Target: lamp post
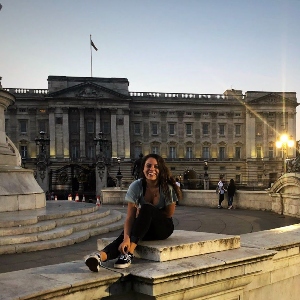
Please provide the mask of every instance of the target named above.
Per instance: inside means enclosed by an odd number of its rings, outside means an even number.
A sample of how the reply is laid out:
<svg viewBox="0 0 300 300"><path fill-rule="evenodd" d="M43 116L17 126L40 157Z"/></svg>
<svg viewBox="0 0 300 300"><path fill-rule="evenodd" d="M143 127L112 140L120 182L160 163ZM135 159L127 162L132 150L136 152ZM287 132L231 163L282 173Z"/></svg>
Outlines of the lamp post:
<svg viewBox="0 0 300 300"><path fill-rule="evenodd" d="M104 138L102 132L99 132L98 137L95 137L94 140L95 148L99 143L100 149L99 153L97 156L97 160L96 165L98 172L98 174L102 182L103 175L104 176L106 180L107 170L107 165L109 165L109 160L110 160L107 156L107 146L108 148L110 142L109 141L104 135Z"/></svg>
<svg viewBox="0 0 300 300"><path fill-rule="evenodd" d="M120 189L121 189L121 181L123 176L122 175L120 168L121 159L119 156L117 159L118 164L119 168L118 166L118 172L116 176L116 178L117 178Z"/></svg>
<svg viewBox="0 0 300 300"><path fill-rule="evenodd" d="M204 164L204 172L205 170L204 175L204 190L209 190L209 176L207 172L208 170L208 163L205 159Z"/></svg>
<svg viewBox="0 0 300 300"><path fill-rule="evenodd" d="M35 142L38 147L39 145L39 153L37 156L37 175L38 173L42 181L44 180L47 167L49 165L48 158L46 150L46 146L50 144L50 139L49 137L45 137L45 133L44 131L40 131L40 137L35 138Z"/></svg>
<svg viewBox="0 0 300 300"><path fill-rule="evenodd" d="M290 139L286 133L285 133L281 135L279 140L277 141L276 142L276 147L282 151L283 166L283 170L284 174L285 174L287 170L286 166L287 152L288 147L293 147L294 145L294 141L291 136Z"/></svg>

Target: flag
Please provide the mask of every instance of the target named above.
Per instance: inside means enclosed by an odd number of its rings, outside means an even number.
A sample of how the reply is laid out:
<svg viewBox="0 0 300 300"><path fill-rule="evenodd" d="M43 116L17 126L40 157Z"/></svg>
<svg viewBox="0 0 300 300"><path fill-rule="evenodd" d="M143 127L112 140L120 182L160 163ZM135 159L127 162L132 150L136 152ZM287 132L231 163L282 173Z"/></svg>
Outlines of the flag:
<svg viewBox="0 0 300 300"><path fill-rule="evenodd" d="M95 45L91 39L91 45L97 52L98 50L98 49Z"/></svg>

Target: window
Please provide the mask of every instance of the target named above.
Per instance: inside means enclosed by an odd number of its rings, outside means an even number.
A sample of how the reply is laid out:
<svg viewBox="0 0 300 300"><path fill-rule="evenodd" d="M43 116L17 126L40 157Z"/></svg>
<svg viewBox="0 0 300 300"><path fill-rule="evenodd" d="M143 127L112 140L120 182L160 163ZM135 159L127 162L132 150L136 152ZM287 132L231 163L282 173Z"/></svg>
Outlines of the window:
<svg viewBox="0 0 300 300"><path fill-rule="evenodd" d="M27 156L28 150L26 145L21 145L20 148L20 154L22 158L27 158Z"/></svg>
<svg viewBox="0 0 300 300"><path fill-rule="evenodd" d="M260 146L258 147L257 147L256 151L257 149L257 158L262 158L262 148Z"/></svg>
<svg viewBox="0 0 300 300"><path fill-rule="evenodd" d="M235 157L236 159L240 159L241 157L241 147L236 147L235 150Z"/></svg>
<svg viewBox="0 0 300 300"><path fill-rule="evenodd" d="M151 151L153 154L159 154L159 150L158 146L152 146Z"/></svg>
<svg viewBox="0 0 300 300"><path fill-rule="evenodd" d="M142 149L141 146L135 146L134 149L134 158L137 159L140 157L138 156L142 153Z"/></svg>
<svg viewBox="0 0 300 300"><path fill-rule="evenodd" d="M27 120L19 120L20 133L22 134L26 134L27 132Z"/></svg>
<svg viewBox="0 0 300 300"><path fill-rule="evenodd" d="M175 124L171 123L169 125L169 135L175 135Z"/></svg>
<svg viewBox="0 0 300 300"><path fill-rule="evenodd" d="M90 159L94 159L95 157L95 145L88 145L87 154L87 158Z"/></svg>
<svg viewBox="0 0 300 300"><path fill-rule="evenodd" d="M70 132L73 134L79 134L79 121L77 120L71 120L70 123Z"/></svg>
<svg viewBox="0 0 300 300"><path fill-rule="evenodd" d="M209 124L207 123L203 123L202 126L202 131L203 135L208 135L209 133Z"/></svg>
<svg viewBox="0 0 300 300"><path fill-rule="evenodd" d="M272 158L270 159L274 158L274 147L269 147L269 158Z"/></svg>
<svg viewBox="0 0 300 300"><path fill-rule="evenodd" d="M174 146L170 146L172 147L169 147L169 158L176 158L176 150Z"/></svg>
<svg viewBox="0 0 300 300"><path fill-rule="evenodd" d="M79 152L80 154L79 147L78 145L72 145L71 148L71 159L74 160L78 159L79 157Z"/></svg>
<svg viewBox="0 0 300 300"><path fill-rule="evenodd" d="M225 134L225 125L223 124L219 124L219 135L220 135L224 136Z"/></svg>
<svg viewBox="0 0 300 300"><path fill-rule="evenodd" d="M192 135L192 124L186 124L186 135Z"/></svg>
<svg viewBox="0 0 300 300"><path fill-rule="evenodd" d="M257 175L257 180L258 182L262 182L262 175L260 174Z"/></svg>
<svg viewBox="0 0 300 300"><path fill-rule="evenodd" d="M140 123L134 123L134 134L136 135L140 135L141 133L141 128Z"/></svg>
<svg viewBox="0 0 300 300"><path fill-rule="evenodd" d="M56 123L57 124L61 124L59 125L63 124L63 118L61 117L56 117L55 121Z"/></svg>
<svg viewBox="0 0 300 300"><path fill-rule="evenodd" d="M240 124L236 124L235 127L235 135L241 135L241 125Z"/></svg>
<svg viewBox="0 0 300 300"><path fill-rule="evenodd" d="M108 121L103 121L102 126L103 124L103 134L110 134L110 122Z"/></svg>
<svg viewBox="0 0 300 300"><path fill-rule="evenodd" d="M88 122L87 120L86 127L87 133L89 133L93 134L95 132L94 127L94 122L93 120L89 120Z"/></svg>
<svg viewBox="0 0 300 300"><path fill-rule="evenodd" d="M158 124L156 123L152 123L151 125L152 135L158 135Z"/></svg>
<svg viewBox="0 0 300 300"><path fill-rule="evenodd" d="M39 120L38 122L39 132L42 131L46 132L47 131L46 124L46 120Z"/></svg>
<svg viewBox="0 0 300 300"><path fill-rule="evenodd" d="M268 135L270 136L274 136L275 129L273 128L275 128L275 124L272 122L269 123L268 131Z"/></svg>
<svg viewBox="0 0 300 300"><path fill-rule="evenodd" d="M188 146L187 148L186 146L186 158L191 159L189 158L193 158L193 156L192 147Z"/></svg>
<svg viewBox="0 0 300 300"><path fill-rule="evenodd" d="M240 183L241 181L241 175L236 175L235 177L235 181L236 183Z"/></svg>
<svg viewBox="0 0 300 300"><path fill-rule="evenodd" d="M219 147L219 160L224 160L225 158L225 147Z"/></svg>
<svg viewBox="0 0 300 300"><path fill-rule="evenodd" d="M210 151L209 147L206 147L206 146L202 148L202 155L203 159L209 159L210 157Z"/></svg>

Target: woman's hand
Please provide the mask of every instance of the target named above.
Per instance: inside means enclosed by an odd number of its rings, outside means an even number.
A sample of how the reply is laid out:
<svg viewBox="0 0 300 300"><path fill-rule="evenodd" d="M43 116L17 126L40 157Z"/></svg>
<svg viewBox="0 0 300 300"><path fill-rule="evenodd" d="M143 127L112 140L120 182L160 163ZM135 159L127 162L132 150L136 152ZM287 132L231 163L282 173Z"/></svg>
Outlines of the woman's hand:
<svg viewBox="0 0 300 300"><path fill-rule="evenodd" d="M124 239L123 242L119 245L118 249L120 252L120 253L124 254L128 252L128 250L130 247L130 239L127 235L126 238L124 235Z"/></svg>

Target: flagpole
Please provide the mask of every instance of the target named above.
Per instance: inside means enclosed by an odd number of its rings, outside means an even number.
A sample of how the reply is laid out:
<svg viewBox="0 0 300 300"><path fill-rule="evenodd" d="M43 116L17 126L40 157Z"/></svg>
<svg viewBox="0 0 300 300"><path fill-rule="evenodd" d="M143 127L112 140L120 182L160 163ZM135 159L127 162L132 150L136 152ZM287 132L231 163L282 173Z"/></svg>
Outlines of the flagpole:
<svg viewBox="0 0 300 300"><path fill-rule="evenodd" d="M90 36L90 44L91 58L91 78L92 76L92 44L91 33Z"/></svg>

